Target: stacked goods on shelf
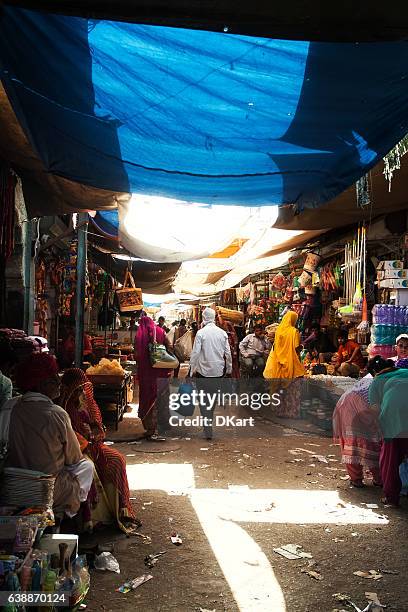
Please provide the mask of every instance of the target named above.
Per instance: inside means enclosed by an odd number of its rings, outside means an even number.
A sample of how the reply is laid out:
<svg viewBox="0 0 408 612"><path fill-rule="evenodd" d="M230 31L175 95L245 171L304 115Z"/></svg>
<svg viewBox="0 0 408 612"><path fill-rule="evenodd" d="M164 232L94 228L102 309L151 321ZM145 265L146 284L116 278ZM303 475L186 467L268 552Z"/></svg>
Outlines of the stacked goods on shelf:
<svg viewBox="0 0 408 612"><path fill-rule="evenodd" d="M380 288L399 289L404 288L408 288L408 269L403 269L403 260L389 260L380 262L377 268L377 280Z"/></svg>
<svg viewBox="0 0 408 612"><path fill-rule="evenodd" d="M39 346L33 339L28 337L24 331L16 329L4 328L0 330L0 340L5 340L9 342L11 347L13 350L18 361L22 362L32 354L39 351Z"/></svg>
<svg viewBox="0 0 408 612"><path fill-rule="evenodd" d="M371 327L371 340L368 349L370 357L380 355L385 358L389 358L395 355L395 342L397 337L401 334L408 332L408 306L398 306L386 304L376 304L373 308L372 312L373 318L373 324Z"/></svg>

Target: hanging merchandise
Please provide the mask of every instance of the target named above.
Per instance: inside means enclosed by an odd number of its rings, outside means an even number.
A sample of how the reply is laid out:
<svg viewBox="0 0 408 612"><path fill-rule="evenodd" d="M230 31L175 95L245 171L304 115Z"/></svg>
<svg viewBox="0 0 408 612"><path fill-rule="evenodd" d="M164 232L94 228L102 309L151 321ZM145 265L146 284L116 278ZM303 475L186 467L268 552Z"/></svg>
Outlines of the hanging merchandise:
<svg viewBox="0 0 408 612"><path fill-rule="evenodd" d="M288 262L290 271L296 276L300 276L302 272L305 262L306 258L306 254L305 252L301 252L291 257L289 257Z"/></svg>
<svg viewBox="0 0 408 612"><path fill-rule="evenodd" d="M384 163L384 169L383 174L384 174L389 186L389 193L391 190L391 184L393 176L395 171L401 169L401 158L407 153L408 149L408 133L401 140L383 159Z"/></svg>
<svg viewBox="0 0 408 612"><path fill-rule="evenodd" d="M344 274L344 298L347 304L340 308L340 315L357 318L361 318L362 303L363 299L361 288L361 278L363 270L363 259L365 264L365 255L366 233L365 228L358 228L357 239L352 242L345 245Z"/></svg>
<svg viewBox="0 0 408 612"><path fill-rule="evenodd" d="M356 183L356 192L357 206L360 208L364 208L371 203L371 191L370 178L368 173L359 179Z"/></svg>
<svg viewBox="0 0 408 612"><path fill-rule="evenodd" d="M370 329L368 318L368 312L366 294L366 229L363 225L362 230L362 247L363 269L363 287L362 310L362 319L361 323L357 326L357 338L359 343L364 345L368 344Z"/></svg>
<svg viewBox="0 0 408 612"><path fill-rule="evenodd" d="M341 286L341 277L340 266L329 263L322 267L320 271L320 283L323 290L328 292L332 291L335 292L339 290Z"/></svg>
<svg viewBox="0 0 408 612"><path fill-rule="evenodd" d="M235 305L237 302L237 297L236 290L234 289L228 289L221 292L221 302L226 305Z"/></svg>
<svg viewBox="0 0 408 612"><path fill-rule="evenodd" d="M271 282L271 286L276 289L280 290L284 290L286 288L287 282L286 278L285 277L282 273L283 272L278 272L273 278Z"/></svg>
<svg viewBox="0 0 408 612"><path fill-rule="evenodd" d="M128 268L125 274L125 276L122 289L116 289L115 293L120 313L125 313L143 309L143 304L142 289L136 287L133 277Z"/></svg>
<svg viewBox="0 0 408 612"><path fill-rule="evenodd" d="M76 268L77 246L77 241L73 240L70 244L68 260L65 262L65 266L63 272L63 288L61 296L62 297L61 314L69 317L71 314L71 302L75 292L76 280Z"/></svg>
<svg viewBox="0 0 408 612"><path fill-rule="evenodd" d="M312 284L313 275L315 272L318 264L320 260L320 255L310 250L307 254L303 268L303 270L299 278L299 283L300 287L306 287Z"/></svg>
<svg viewBox="0 0 408 612"><path fill-rule="evenodd" d="M38 321L39 325L38 335L44 338L48 338L47 325L48 303L46 293L46 267L44 261L42 260L37 262L35 277L36 301L36 320Z"/></svg>

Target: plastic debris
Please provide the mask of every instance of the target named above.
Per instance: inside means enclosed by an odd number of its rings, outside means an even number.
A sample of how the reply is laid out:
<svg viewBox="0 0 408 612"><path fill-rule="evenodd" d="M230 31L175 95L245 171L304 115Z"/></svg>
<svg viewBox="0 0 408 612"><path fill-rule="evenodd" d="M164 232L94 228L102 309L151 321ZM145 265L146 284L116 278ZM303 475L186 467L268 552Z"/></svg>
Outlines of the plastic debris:
<svg viewBox="0 0 408 612"><path fill-rule="evenodd" d="M152 540L151 541L151 537L146 535L139 532L132 532L132 536L140 537L143 541L143 543L150 544Z"/></svg>
<svg viewBox="0 0 408 612"><path fill-rule="evenodd" d="M208 464L203 464L199 466L198 465L199 469L206 469L211 466Z"/></svg>
<svg viewBox="0 0 408 612"><path fill-rule="evenodd" d="M199 612L216 612L216 609L212 609L212 610L205 608L200 607L199 610Z"/></svg>
<svg viewBox="0 0 408 612"><path fill-rule="evenodd" d="M386 606L380 603L377 593L365 592L365 596L369 602L369 608L370 612L381 612Z"/></svg>
<svg viewBox="0 0 408 612"><path fill-rule="evenodd" d="M385 606L379 602L378 597L376 593L372 593L366 592L365 596L369 602L367 606L362 609L358 606L351 600L349 595L340 593L333 594L333 598L337 601L341 603L345 604L353 608L357 612L381 612L387 606Z"/></svg>
<svg viewBox="0 0 408 612"><path fill-rule="evenodd" d="M200 451L207 451L210 449L207 447L204 447L200 448Z"/></svg>
<svg viewBox="0 0 408 612"><path fill-rule="evenodd" d="M303 568L300 573L304 573L309 576L318 581L323 580L323 576L318 572L316 571Z"/></svg>
<svg viewBox="0 0 408 612"><path fill-rule="evenodd" d="M118 562L116 558L109 552L102 552L95 557L94 565L96 570L103 571L110 571L116 573L120 573L120 567Z"/></svg>
<svg viewBox="0 0 408 612"><path fill-rule="evenodd" d="M153 502L151 501L147 502L143 502L141 503L145 506L149 506L152 505Z"/></svg>
<svg viewBox="0 0 408 612"><path fill-rule="evenodd" d="M126 582L116 589L114 591L122 593L127 593L134 590L146 582L152 579L154 577L149 574L144 574L132 580Z"/></svg>
<svg viewBox="0 0 408 612"><path fill-rule="evenodd" d="M174 532L173 532L170 537L173 544L177 546L179 546L182 544L182 540L179 534Z"/></svg>
<svg viewBox="0 0 408 612"><path fill-rule="evenodd" d="M350 476L348 475L344 475L346 476L340 476L340 479L343 480L350 480Z"/></svg>
<svg viewBox="0 0 408 612"><path fill-rule="evenodd" d="M165 552L167 551L160 551L159 553L147 555L144 559L144 563L148 568L152 568L157 564L159 557L167 553Z"/></svg>
<svg viewBox="0 0 408 612"><path fill-rule="evenodd" d="M288 544L278 548L273 548L274 552L290 560L300 559L304 558L309 559L313 558L311 553L301 551L302 546L295 544Z"/></svg>
<svg viewBox="0 0 408 612"><path fill-rule="evenodd" d="M379 507L379 505L375 503L365 503L364 505L369 509L378 509Z"/></svg>
<svg viewBox="0 0 408 612"><path fill-rule="evenodd" d="M315 455L314 454L313 459L317 459L319 462L327 464L329 463L327 459L322 455Z"/></svg>
<svg viewBox="0 0 408 612"><path fill-rule="evenodd" d="M384 576L376 570L371 570L367 571L356 571L352 573L357 576L362 578L374 580L378 580L382 578Z"/></svg>

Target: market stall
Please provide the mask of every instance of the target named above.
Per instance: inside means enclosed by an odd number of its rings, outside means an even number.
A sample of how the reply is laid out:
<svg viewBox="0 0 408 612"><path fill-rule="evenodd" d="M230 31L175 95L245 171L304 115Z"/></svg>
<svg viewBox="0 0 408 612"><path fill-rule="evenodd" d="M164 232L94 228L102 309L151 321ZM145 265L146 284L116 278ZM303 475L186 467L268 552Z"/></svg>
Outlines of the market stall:
<svg viewBox="0 0 408 612"><path fill-rule="evenodd" d="M119 423L122 419L126 408L133 398L133 373L123 369L118 360L102 358L98 365L92 366L85 371L89 379L93 383L94 397L104 418L108 419L113 416L116 430L118 429Z"/></svg>

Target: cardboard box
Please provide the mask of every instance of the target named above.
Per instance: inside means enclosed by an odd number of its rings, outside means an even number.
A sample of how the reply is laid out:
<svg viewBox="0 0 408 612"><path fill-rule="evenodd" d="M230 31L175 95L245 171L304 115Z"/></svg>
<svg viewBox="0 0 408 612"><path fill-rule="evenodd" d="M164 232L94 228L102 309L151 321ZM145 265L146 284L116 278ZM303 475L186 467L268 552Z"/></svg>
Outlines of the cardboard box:
<svg viewBox="0 0 408 612"><path fill-rule="evenodd" d="M403 261L401 260L385 260L378 263L377 270L386 270L403 269Z"/></svg>
<svg viewBox="0 0 408 612"><path fill-rule="evenodd" d="M381 288L400 289L404 288L408 288L408 279L401 279L397 278L399 279L386 279L379 281L379 287Z"/></svg>
<svg viewBox="0 0 408 612"><path fill-rule="evenodd" d="M68 545L67 554L71 559L75 559L78 553L78 535L72 534L47 534L42 537L39 543L39 549L46 551L50 554L59 554L59 543L65 543Z"/></svg>
<svg viewBox="0 0 408 612"><path fill-rule="evenodd" d="M398 269L390 270L386 269L388 270L381 270L377 271L377 280L389 279L402 278L408 278L408 269Z"/></svg>
<svg viewBox="0 0 408 612"><path fill-rule="evenodd" d="M408 289L398 289L393 291L390 295L390 299L394 301L396 305L401 306L408 306Z"/></svg>

